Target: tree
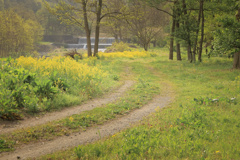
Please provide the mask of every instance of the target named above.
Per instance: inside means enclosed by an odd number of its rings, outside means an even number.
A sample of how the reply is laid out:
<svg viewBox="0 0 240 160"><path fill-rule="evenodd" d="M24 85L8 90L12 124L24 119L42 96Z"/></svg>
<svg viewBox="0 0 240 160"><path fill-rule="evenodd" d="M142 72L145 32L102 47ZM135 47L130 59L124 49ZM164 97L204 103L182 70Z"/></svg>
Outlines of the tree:
<svg viewBox="0 0 240 160"><path fill-rule="evenodd" d="M41 27L36 21L28 20L26 21L19 16L12 10L3 10L5 11L0 11L0 22L1 20L0 27L0 56L3 57L11 55L9 54L16 55L21 55L22 53L31 51L34 47L34 43L39 40L42 33Z"/></svg>
<svg viewBox="0 0 240 160"><path fill-rule="evenodd" d="M145 4L135 0L133 0L128 6L128 11L127 11L129 15L125 17L126 22L127 20L128 27L132 34L137 37L138 40L145 50L147 51L150 45L150 42L156 38L161 32L162 31L162 27L167 23L167 17L162 14L161 14L156 10L152 10L150 7Z"/></svg>
<svg viewBox="0 0 240 160"><path fill-rule="evenodd" d="M49 12L45 7L42 7L36 14L37 19L40 24L41 24L44 29L44 35L68 35L66 34L75 35L81 35L85 34L83 30L84 29L80 27L75 25L68 25L64 23L60 23L62 22L58 20L56 16L50 13Z"/></svg>
<svg viewBox="0 0 240 160"><path fill-rule="evenodd" d="M182 6L180 6L180 2L181 1L177 0L141 0L147 3L150 7L154 8L159 11L168 15L172 17L171 29L170 34L170 41L169 58L171 60L173 60L174 42L175 40L175 34L176 30L178 30L180 26L180 19L179 19L181 14L181 10ZM177 45L177 60L181 60L181 57L180 44L178 40L176 41Z"/></svg>
<svg viewBox="0 0 240 160"><path fill-rule="evenodd" d="M85 31L87 40L88 55L89 57L91 56L96 56L98 49L99 36L100 32L100 27L102 19L110 15L114 14L118 14L118 12L114 11L107 7L108 5L108 1L106 0L105 1L101 0L67 0L63 1L57 2L55 6L51 6L48 2L45 1L45 5L50 12L55 15L58 16L58 19L63 22L69 24L74 24L83 27ZM92 28L95 28L95 38L94 51L93 55L92 55L91 46L91 34Z"/></svg>
<svg viewBox="0 0 240 160"><path fill-rule="evenodd" d="M120 13L118 14L110 15L106 17L102 23L103 25L103 29L105 33L114 37L116 42L123 41L123 39L127 37L129 31L125 20L124 19L125 14L124 13L126 9L127 3L124 1L126 0L113 0L109 1L109 7L117 13ZM124 29L124 33L123 31Z"/></svg>
<svg viewBox="0 0 240 160"><path fill-rule="evenodd" d="M4 0L0 0L0 11L4 10Z"/></svg>
<svg viewBox="0 0 240 160"><path fill-rule="evenodd" d="M233 17L225 16L218 20L221 22L222 26L215 31L214 51L215 53L216 51L218 55L220 53L229 54L234 54L233 67L235 69L240 69L240 23Z"/></svg>

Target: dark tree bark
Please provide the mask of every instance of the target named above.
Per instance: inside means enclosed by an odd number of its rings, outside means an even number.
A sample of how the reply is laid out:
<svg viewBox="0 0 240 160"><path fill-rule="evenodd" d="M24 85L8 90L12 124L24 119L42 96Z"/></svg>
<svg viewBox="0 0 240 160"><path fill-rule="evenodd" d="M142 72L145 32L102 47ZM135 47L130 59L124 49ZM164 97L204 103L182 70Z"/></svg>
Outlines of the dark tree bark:
<svg viewBox="0 0 240 160"><path fill-rule="evenodd" d="M182 61L181 56L180 44L177 40L176 48L177 52L177 60L181 61L181 59ZM180 25L178 19L176 23L176 28L179 29Z"/></svg>
<svg viewBox="0 0 240 160"><path fill-rule="evenodd" d="M119 42L118 34L114 34L115 42L119 43L117 42Z"/></svg>
<svg viewBox="0 0 240 160"><path fill-rule="evenodd" d="M192 61L192 56L191 45L190 34L188 31L188 35L187 38L188 36L187 43L187 49L188 61L192 62L190 61ZM182 5L184 16L187 17L187 13L188 15L187 10L186 1L184 0L182 0ZM188 27L188 21L184 21L183 24L184 25L185 25L187 30L189 30Z"/></svg>
<svg viewBox="0 0 240 160"><path fill-rule="evenodd" d="M234 69L240 69L240 52L236 52L234 55L233 68Z"/></svg>
<svg viewBox="0 0 240 160"><path fill-rule="evenodd" d="M192 62L192 55L193 57L191 47L191 42L188 42L188 51L187 49L188 53L188 59L190 62L191 64Z"/></svg>
<svg viewBox="0 0 240 160"><path fill-rule="evenodd" d="M199 13L197 25L198 27L196 31L196 36L193 48L193 52L192 61L195 62L196 61L196 57L197 45L198 42L199 28L201 22L202 14L203 7L202 9L203 5L202 4L202 0L200 0L199 7L200 5L199 12Z"/></svg>
<svg viewBox="0 0 240 160"><path fill-rule="evenodd" d="M99 42L100 27L101 16L102 6L102 0L99 0L99 3L97 5L97 15L96 24L95 39L94 51L94 55L92 56L96 56L98 52Z"/></svg>
<svg viewBox="0 0 240 160"><path fill-rule="evenodd" d="M84 21L84 27L86 32L87 44L88 53L88 57L91 57L92 55L91 46L91 42L90 31L88 22L87 11L87 5L85 0L80 1L82 2L83 9Z"/></svg>
<svg viewBox="0 0 240 160"><path fill-rule="evenodd" d="M173 60L173 54L174 40L175 25L175 18L173 15L172 20L172 24L171 33L170 44L170 48L169 59L172 60Z"/></svg>
<svg viewBox="0 0 240 160"><path fill-rule="evenodd" d="M177 5L177 9L175 10L177 11L176 16L177 16L176 19L176 30L179 30L180 26L179 19L181 14L180 11L181 13L179 6L180 5ZM182 60L181 57L181 51L180 47L181 47L179 42L177 39L176 44L177 56L177 60L181 61ZM178 2L177 0L177 4L178 4Z"/></svg>
<svg viewBox="0 0 240 160"><path fill-rule="evenodd" d="M201 8L202 21L201 32L201 38L199 44L200 42L199 46L199 50L198 61L201 62L202 62L202 50L203 46L204 32L204 22L205 24L204 11L203 7L204 5L204 0L201 0L200 2L202 7Z"/></svg>

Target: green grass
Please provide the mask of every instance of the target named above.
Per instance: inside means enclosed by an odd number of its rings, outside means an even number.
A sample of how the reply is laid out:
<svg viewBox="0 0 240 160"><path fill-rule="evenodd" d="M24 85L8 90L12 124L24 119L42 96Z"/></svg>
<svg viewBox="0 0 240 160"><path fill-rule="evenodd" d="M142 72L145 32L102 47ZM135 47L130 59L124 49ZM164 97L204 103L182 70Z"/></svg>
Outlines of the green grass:
<svg viewBox="0 0 240 160"><path fill-rule="evenodd" d="M205 56L203 63L199 63L191 64L185 61L181 62L167 60L167 55L158 49L156 52L162 54L158 57L135 60L132 64L137 71L139 66L147 65L152 66L155 70L151 74L159 75L158 77L170 83L175 91L176 96L172 104L156 113L155 114L134 127L126 130L106 139L90 144L82 145L64 152L60 152L50 155L44 156L40 159L134 159L226 159L240 159L240 111L239 104L240 82L238 77L240 73L239 70L231 70L232 64L231 60L220 57L215 57L208 60ZM137 72L144 77L146 72ZM236 100L229 100L235 96ZM213 102L213 99L218 99L218 101Z"/></svg>
<svg viewBox="0 0 240 160"><path fill-rule="evenodd" d="M15 131L13 133L0 135L0 139L4 142L2 149L0 146L0 151L12 150L16 147L21 145L44 140L51 140L59 136L68 135L72 133L87 130L87 128L95 125L104 123L105 122L127 113L134 109L141 107L152 99L156 95L160 93L160 86L158 82L158 77L147 72L145 67L138 63L129 63L128 65L129 67L134 66L132 72L128 71L133 75L129 77L135 77L136 84L132 88L132 90L128 91L121 99L116 102L108 104L100 108L96 108L92 110L84 112L81 114L68 117L62 120L53 122L39 126ZM112 68L117 70L113 71L110 71L112 74L122 72L122 69L126 67L126 63L116 62ZM106 61L103 66L104 69L108 68L111 64L107 64L113 62ZM122 74L121 78L126 79L126 75Z"/></svg>
<svg viewBox="0 0 240 160"><path fill-rule="evenodd" d="M38 43L38 44L43 45L50 45L54 42L47 42L41 41L39 42Z"/></svg>

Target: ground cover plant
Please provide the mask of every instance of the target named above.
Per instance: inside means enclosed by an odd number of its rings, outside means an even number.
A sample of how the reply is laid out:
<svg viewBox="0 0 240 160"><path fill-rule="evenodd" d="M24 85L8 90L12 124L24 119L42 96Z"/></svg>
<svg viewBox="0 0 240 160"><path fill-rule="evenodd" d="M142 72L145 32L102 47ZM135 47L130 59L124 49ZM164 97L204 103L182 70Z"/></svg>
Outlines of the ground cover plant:
<svg viewBox="0 0 240 160"><path fill-rule="evenodd" d="M160 84L155 82L158 81L158 77L145 72L146 68L140 64L136 63L131 68L131 64L122 62L120 59L113 62L109 60L100 61L96 61L96 59L89 60L85 60L90 64L101 63L102 69L111 68L108 72L113 79L121 81L123 79L128 78L135 80L136 82L135 86L130 91L126 93L126 95L116 102L105 105L100 108L96 108L90 111L87 111L81 114L68 117L62 120L49 123L45 125L18 130L10 134L4 134L0 135L0 139L2 139L4 144L0 151L13 150L17 146L30 143L46 140L51 140L59 136L69 135L75 132L83 131L92 126L103 123L110 120L127 113L134 109L139 108L151 100L154 96L160 92L159 85ZM125 73L119 74L127 68L131 74L126 77Z"/></svg>
<svg viewBox="0 0 240 160"><path fill-rule="evenodd" d="M230 60L223 57L217 57L210 59L204 59L203 63L196 63L192 64L185 62L167 61L167 54L161 53L161 55L151 60L147 59L143 60L134 60L134 64L147 65L154 67L151 74L159 75L159 78L169 81L176 93L176 97L172 104L166 108L160 110L153 115L134 127L105 139L92 144L85 145L81 145L68 151L45 156L39 159L124 159L239 159L240 155L240 149L239 136L240 132L239 123L240 119L239 104L239 70L231 70L232 65Z"/></svg>
<svg viewBox="0 0 240 160"><path fill-rule="evenodd" d="M145 51L135 50L134 51L130 51L116 52L105 53L101 52L98 54L99 57L103 59L106 58L130 58L151 57L151 56L154 57L156 56L156 54L152 52L150 53Z"/></svg>
<svg viewBox="0 0 240 160"><path fill-rule="evenodd" d="M118 82L110 75L109 75L107 70L102 70L100 66L92 63L91 59L83 61L77 61L71 58L59 56L57 57L49 58L41 57L43 58L21 57L14 59L9 58L7 59L1 59L0 64L1 64L0 81L0 107L0 118L10 120L17 119L21 119L25 113L32 113L43 112L68 106L79 104L83 101L102 94L113 86L117 86Z"/></svg>

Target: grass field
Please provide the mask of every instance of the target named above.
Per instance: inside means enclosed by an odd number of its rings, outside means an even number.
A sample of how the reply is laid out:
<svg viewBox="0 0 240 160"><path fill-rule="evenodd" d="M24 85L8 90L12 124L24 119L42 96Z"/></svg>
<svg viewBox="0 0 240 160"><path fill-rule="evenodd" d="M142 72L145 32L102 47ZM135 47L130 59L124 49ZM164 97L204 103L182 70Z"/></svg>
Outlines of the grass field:
<svg viewBox="0 0 240 160"><path fill-rule="evenodd" d="M119 84L125 77L125 67L130 68L130 79L135 80L136 84L132 90L128 91L127 96L116 102L108 105L100 109L93 110L74 117L69 117L59 122L53 122L49 130L45 136L41 131L41 127L33 128L31 133L38 133L39 137L29 136L27 131L13 132L15 139L10 139L14 136L2 135L1 136L12 150L16 146L15 141L22 143L27 143L27 141L36 141L47 136L52 137L59 135L63 135L65 131L59 131L56 126L62 125L69 132L74 132L75 128L81 126L81 120L83 116L89 118L89 123L82 126L87 127L105 122L125 113L135 108L139 108L150 101L157 94L164 93L164 84L168 84L172 89L174 99L170 105L156 112L134 127L107 138L91 144L83 145L53 154L44 156L38 159L145 159L240 159L240 104L239 96L240 90L240 70L231 70L232 64L232 59L221 57L204 58L202 63L197 62L192 64L186 61L169 61L168 58L167 50L153 49L150 56L145 56L109 57L101 55L99 60L96 59L89 62L89 65L100 65L103 71L108 71L109 76Z"/></svg>
<svg viewBox="0 0 240 160"><path fill-rule="evenodd" d="M54 154L42 157L41 159L45 159L49 158L56 159L151 159L240 159L240 147L239 138L240 130L239 93L240 91L239 70L231 70L232 64L232 60L221 57L213 57L210 59L204 58L203 63L195 63L191 64L186 61L179 62L175 61L169 61L167 53L159 50L153 52L158 53L158 57L139 59L121 60L127 63L134 68L139 68L138 75L146 72L146 69L142 69L138 66L146 66L154 68L150 74L170 83L175 92L175 100L167 107L157 112L153 115L134 127L126 130L116 135L92 144L82 145L64 152ZM111 60L116 62L116 59Z"/></svg>

